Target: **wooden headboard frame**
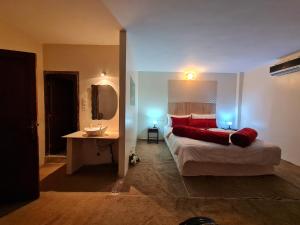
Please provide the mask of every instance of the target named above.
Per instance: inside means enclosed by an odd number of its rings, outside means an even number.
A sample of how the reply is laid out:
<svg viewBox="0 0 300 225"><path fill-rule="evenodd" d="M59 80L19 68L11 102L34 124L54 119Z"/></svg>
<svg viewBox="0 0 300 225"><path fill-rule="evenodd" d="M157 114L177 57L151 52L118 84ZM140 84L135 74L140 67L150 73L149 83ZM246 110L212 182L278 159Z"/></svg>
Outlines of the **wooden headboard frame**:
<svg viewBox="0 0 300 225"><path fill-rule="evenodd" d="M174 115L185 115L193 113L200 114L215 114L216 112L216 104L214 103L206 103L186 102L178 102L174 103L170 102L168 104L168 113Z"/></svg>

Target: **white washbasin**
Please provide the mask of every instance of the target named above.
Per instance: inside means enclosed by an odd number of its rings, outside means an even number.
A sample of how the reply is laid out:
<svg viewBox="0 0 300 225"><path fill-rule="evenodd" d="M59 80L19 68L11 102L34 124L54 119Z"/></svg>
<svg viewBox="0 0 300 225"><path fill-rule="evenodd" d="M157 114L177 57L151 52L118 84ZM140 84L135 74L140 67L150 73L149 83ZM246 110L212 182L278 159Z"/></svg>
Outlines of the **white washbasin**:
<svg viewBox="0 0 300 225"><path fill-rule="evenodd" d="M105 133L107 129L107 126L100 126L102 127L98 126L100 127L92 127L84 128L85 133L86 131L87 136L103 136Z"/></svg>

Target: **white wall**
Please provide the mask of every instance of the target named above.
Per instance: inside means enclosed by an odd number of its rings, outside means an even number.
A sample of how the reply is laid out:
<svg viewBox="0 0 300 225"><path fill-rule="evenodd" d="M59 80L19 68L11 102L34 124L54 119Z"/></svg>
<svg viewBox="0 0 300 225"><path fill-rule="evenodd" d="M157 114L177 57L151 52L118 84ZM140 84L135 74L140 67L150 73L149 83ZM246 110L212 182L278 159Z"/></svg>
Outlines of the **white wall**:
<svg viewBox="0 0 300 225"><path fill-rule="evenodd" d="M125 123L125 153L126 151L125 158L125 164L128 165L129 154L132 152L135 152L137 137L138 112L138 94L137 96L139 82L138 81L138 74L136 71L132 70L132 66L127 72L126 75L126 102ZM135 105L131 105L130 102L130 78L132 78L135 83ZM127 171L127 166L126 169Z"/></svg>
<svg viewBox="0 0 300 225"><path fill-rule="evenodd" d="M128 170L129 160L129 156L130 152L134 152L135 150L137 135L137 123L138 101L138 74L135 70L135 66L133 60L130 42L130 38L128 38L126 30L121 30L120 35L120 99L120 129L119 152L119 157L120 161L119 166L119 176L124 177ZM130 105L130 78L132 78L135 83L135 105Z"/></svg>
<svg viewBox="0 0 300 225"><path fill-rule="evenodd" d="M269 71L269 67L272 65L266 65L245 73L244 81L242 105L242 126L252 127L258 130L259 136L261 138L279 145L282 149L282 158L295 164L300 165L300 153L299 149L300 143L300 121L299 117L300 107L300 72L283 76L275 77L270 76Z"/></svg>
<svg viewBox="0 0 300 225"><path fill-rule="evenodd" d="M135 152L136 143L137 139L138 113L138 90L139 84L138 73L135 69L135 65L133 59L132 52L132 48L130 42L130 36L127 36L126 67L126 101L125 124L125 158L125 165L129 166L128 165L129 154L132 152ZM135 84L135 105L131 105L130 100L130 81L131 77ZM127 166L126 169L127 171Z"/></svg>
<svg viewBox="0 0 300 225"><path fill-rule="evenodd" d="M39 153L39 161L40 165L44 164L45 148L45 135L44 112L44 93L43 70L43 51L41 43L40 43L21 31L9 25L5 24L1 22L0 25L0 48L4 49L29 52L36 53L36 71L37 93L37 105L38 117L37 119L39 124L38 131Z"/></svg>
<svg viewBox="0 0 300 225"><path fill-rule="evenodd" d="M168 108L168 80L182 80L184 76L183 73L169 72L139 72L139 84L138 93L139 97L138 116L138 138L143 139L147 137L147 128L153 126L152 121L157 119L160 130L161 135L166 122L166 116ZM205 73L198 75L197 79L202 80L214 80L218 82L217 95L217 101L216 105L217 109L218 126L225 127L224 121L230 120L234 123L232 127L236 127L236 102L237 74L206 73Z"/></svg>

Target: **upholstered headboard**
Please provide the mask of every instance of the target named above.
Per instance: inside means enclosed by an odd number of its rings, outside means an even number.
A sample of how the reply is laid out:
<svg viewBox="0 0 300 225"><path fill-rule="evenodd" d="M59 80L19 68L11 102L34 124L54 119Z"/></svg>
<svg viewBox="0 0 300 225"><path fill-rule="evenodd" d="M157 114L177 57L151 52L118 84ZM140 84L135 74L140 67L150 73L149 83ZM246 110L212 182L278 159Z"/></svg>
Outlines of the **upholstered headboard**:
<svg viewBox="0 0 300 225"><path fill-rule="evenodd" d="M175 115L184 115L193 113L202 114L216 114L217 85L217 81L209 81L191 80L193 81L185 80L169 80L168 85L168 113Z"/></svg>
<svg viewBox="0 0 300 225"><path fill-rule="evenodd" d="M176 103L169 102L168 105L168 113L174 115L185 115L193 113L200 114L215 114L216 112L216 104L214 103L208 103L188 102L174 102Z"/></svg>

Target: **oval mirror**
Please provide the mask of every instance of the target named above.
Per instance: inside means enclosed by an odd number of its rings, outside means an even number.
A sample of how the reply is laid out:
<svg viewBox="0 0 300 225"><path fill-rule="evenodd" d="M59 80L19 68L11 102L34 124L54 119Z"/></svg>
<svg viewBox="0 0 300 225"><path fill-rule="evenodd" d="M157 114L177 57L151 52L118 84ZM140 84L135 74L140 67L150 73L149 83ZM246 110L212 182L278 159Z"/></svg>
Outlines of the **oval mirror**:
<svg viewBox="0 0 300 225"><path fill-rule="evenodd" d="M95 120L102 120L100 119L108 120L112 119L116 113L118 105L118 99L117 94L113 87L109 85L92 85L92 119Z"/></svg>

